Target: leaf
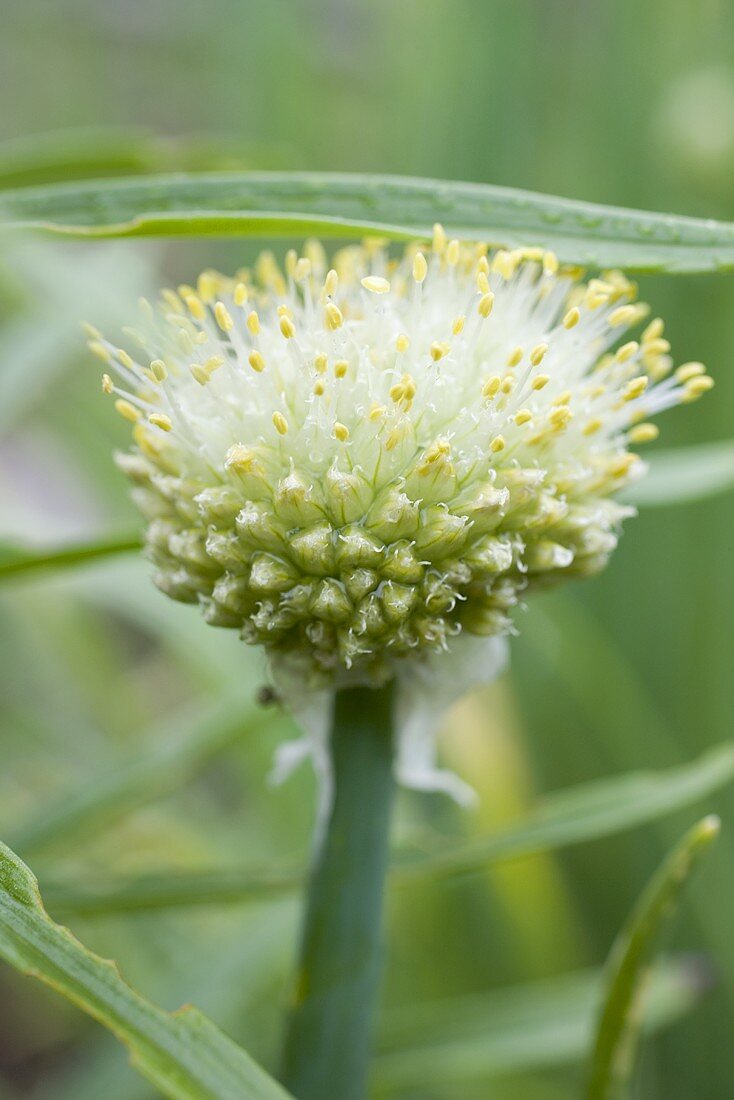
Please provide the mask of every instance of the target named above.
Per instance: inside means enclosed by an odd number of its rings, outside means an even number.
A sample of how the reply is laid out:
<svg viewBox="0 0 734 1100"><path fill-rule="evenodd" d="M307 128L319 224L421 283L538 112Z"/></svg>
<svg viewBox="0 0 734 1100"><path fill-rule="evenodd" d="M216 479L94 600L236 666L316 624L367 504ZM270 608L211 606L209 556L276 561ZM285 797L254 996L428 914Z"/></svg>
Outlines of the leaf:
<svg viewBox="0 0 734 1100"><path fill-rule="evenodd" d="M434 222L441 221L450 235L470 239L480 238L496 244L541 246L555 250L562 260L596 266L622 265L632 271L702 272L734 269L734 228L733 224L610 207L482 184L401 177L320 173L256 172L248 173L209 173L61 184L5 192L0 198L0 223L7 229L31 229L80 237L165 236L298 236L310 233L332 238L374 233L397 239L429 236Z"/></svg>
<svg viewBox="0 0 734 1100"><path fill-rule="evenodd" d="M593 1036L594 1016L602 994L602 972L596 969L480 994L424 1002L387 1011L381 1020L378 1035L378 1055L375 1062L375 1084L378 1095L406 1092L419 1096L438 1083L458 1085L490 1079L506 1074L582 1062ZM685 1015L698 999L706 983L705 976L691 959L666 963L655 974L643 1023L649 1029L660 1029Z"/></svg>
<svg viewBox="0 0 734 1100"><path fill-rule="evenodd" d="M674 915L681 892L694 867L719 834L720 820L710 815L694 826L666 859L647 887L614 945L608 962L603 1003L597 1027L587 1099L592 1100L619 1100L627 1095L634 1067L639 1035L642 1004L655 953L663 932Z"/></svg>
<svg viewBox="0 0 734 1100"><path fill-rule="evenodd" d="M142 541L139 535L132 533L54 547L34 547L19 545L7 542L0 542L0 581L12 578L23 577L40 570L69 568L85 564L91 561L141 549Z"/></svg>
<svg viewBox="0 0 734 1100"><path fill-rule="evenodd" d="M464 845L453 845L433 853L398 853L390 875L395 885L410 884L416 876L433 875L451 876L478 872L487 866L623 832L688 806L726 785L734 776L734 745L728 743L708 751L692 763L662 771L634 773L578 786L548 796L529 819L510 829ZM125 879L96 879L93 885L46 883L44 889L52 911L88 915L240 902L291 892L301 886L305 874L298 868L270 868L263 870L236 867L174 874L163 871ZM52 814L43 835L53 835L58 826Z"/></svg>
<svg viewBox="0 0 734 1100"><path fill-rule="evenodd" d="M734 488L734 442L724 441L655 452L651 457L647 475L623 494L625 500L633 504L642 506L682 504L708 498Z"/></svg>
<svg viewBox="0 0 734 1100"><path fill-rule="evenodd" d="M9 848L0 844L0 955L16 969L40 979L109 1029L129 1048L132 1064L166 1096L178 1100L286 1100L288 1094L239 1047L202 1014L190 1006L170 1015L145 999L125 983L114 964L89 952L68 930L54 923L44 910L34 875Z"/></svg>

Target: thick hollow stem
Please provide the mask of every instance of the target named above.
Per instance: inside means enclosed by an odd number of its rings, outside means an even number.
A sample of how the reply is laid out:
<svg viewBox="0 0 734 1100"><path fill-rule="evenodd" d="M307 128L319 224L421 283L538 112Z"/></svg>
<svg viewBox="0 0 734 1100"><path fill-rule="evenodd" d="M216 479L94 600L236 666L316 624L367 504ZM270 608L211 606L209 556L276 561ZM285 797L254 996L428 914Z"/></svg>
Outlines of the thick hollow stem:
<svg viewBox="0 0 734 1100"><path fill-rule="evenodd" d="M392 690L388 687L378 690L357 687L336 693L331 740L334 799L310 881L294 1002L285 1043L283 1082L299 1100L363 1100L366 1091L372 1015L380 974L382 940L381 917L384 882L388 858L389 824L393 787Z"/></svg>

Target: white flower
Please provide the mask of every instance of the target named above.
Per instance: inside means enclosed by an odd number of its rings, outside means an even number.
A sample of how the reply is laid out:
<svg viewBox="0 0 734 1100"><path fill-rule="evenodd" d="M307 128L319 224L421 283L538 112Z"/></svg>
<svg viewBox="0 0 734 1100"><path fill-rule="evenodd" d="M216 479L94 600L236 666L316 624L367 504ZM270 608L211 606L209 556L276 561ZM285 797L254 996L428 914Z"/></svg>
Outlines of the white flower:
<svg viewBox="0 0 734 1100"><path fill-rule="evenodd" d="M430 252L411 245L400 260L374 241L339 251L330 270L319 242L287 255L283 274L270 252L232 279L206 271L196 285L165 291L156 310L143 303L143 319L133 337L144 353L133 356L93 334L92 347L111 366L102 386L134 428L134 450L117 458L148 521L147 551L156 566L155 581L171 598L200 604L207 622L236 629L315 683L335 683L346 674L375 682L390 677L401 663L444 648L461 631L484 636L507 633L519 594L538 585L599 571L616 545L619 522L632 511L614 501L614 494L645 469L630 447L657 436L647 417L681 401L693 400L713 384L700 364L688 363L673 374L661 320L652 320L638 340L622 341L627 329L644 319L648 308L635 301L635 287L618 271L581 284L579 270L561 267L553 255L538 249L493 252L448 241L438 226Z"/></svg>

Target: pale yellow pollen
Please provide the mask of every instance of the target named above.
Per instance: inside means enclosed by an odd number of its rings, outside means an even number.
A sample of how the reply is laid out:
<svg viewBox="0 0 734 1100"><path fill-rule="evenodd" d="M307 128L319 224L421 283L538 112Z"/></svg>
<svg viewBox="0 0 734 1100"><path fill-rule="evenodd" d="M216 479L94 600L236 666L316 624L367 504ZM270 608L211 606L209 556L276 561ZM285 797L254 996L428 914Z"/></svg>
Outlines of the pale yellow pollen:
<svg viewBox="0 0 734 1100"><path fill-rule="evenodd" d="M215 297L218 287L219 281L215 274L209 270L201 273L197 281L197 287L199 295L205 302L209 302Z"/></svg>
<svg viewBox="0 0 734 1100"><path fill-rule="evenodd" d="M158 427L164 431L168 432L171 431L173 426L170 417L162 413L154 413L149 416L148 419L151 424Z"/></svg>
<svg viewBox="0 0 734 1100"><path fill-rule="evenodd" d="M660 434L657 425L650 423L643 423L636 426L629 431L628 436L631 443L638 444L646 443L656 440Z"/></svg>
<svg viewBox="0 0 734 1100"><path fill-rule="evenodd" d="M118 349L116 354L119 362L122 366L128 369L134 369L134 363L130 355L123 349Z"/></svg>
<svg viewBox="0 0 734 1100"><path fill-rule="evenodd" d="M312 268L312 264L310 259L306 257L301 257L297 262L294 270L293 277L296 282L301 282L307 279L311 274Z"/></svg>
<svg viewBox="0 0 734 1100"><path fill-rule="evenodd" d="M104 394L108 395L114 392L114 384L112 379L109 374L102 374L102 389Z"/></svg>
<svg viewBox="0 0 734 1100"><path fill-rule="evenodd" d="M488 275L490 271L489 261L485 253L479 256L477 263L477 270L478 274L483 273L486 275Z"/></svg>
<svg viewBox="0 0 734 1100"><path fill-rule="evenodd" d="M452 331L453 335L460 335L464 328L466 319L465 315L458 315L454 321L452 327Z"/></svg>
<svg viewBox="0 0 734 1100"><path fill-rule="evenodd" d="M152 375L156 382L161 383L165 381L168 375L168 371L166 365L163 360L157 359L150 362L150 370Z"/></svg>
<svg viewBox="0 0 734 1100"><path fill-rule="evenodd" d="M515 385L515 379L510 375L506 375L502 381L501 387L501 391L506 395L510 394L513 390Z"/></svg>
<svg viewBox="0 0 734 1100"><path fill-rule="evenodd" d="M572 393L570 390L566 390L554 398L552 402L553 406L567 405L571 401Z"/></svg>
<svg viewBox="0 0 734 1100"><path fill-rule="evenodd" d="M216 321L221 330L225 332L230 332L234 326L233 320L229 312L223 302L218 301L215 306L214 313Z"/></svg>
<svg viewBox="0 0 734 1100"><path fill-rule="evenodd" d="M244 282L238 282L234 288L233 297L234 304L238 307L244 306L248 300L248 288Z"/></svg>
<svg viewBox="0 0 734 1100"><path fill-rule="evenodd" d="M446 250L446 260L449 266L454 266L458 263L460 256L460 245L458 239L452 239L448 244Z"/></svg>
<svg viewBox="0 0 734 1100"><path fill-rule="evenodd" d="M326 372L328 364L328 359L326 354L320 351L314 358L314 368L319 375L323 374Z"/></svg>
<svg viewBox="0 0 734 1100"><path fill-rule="evenodd" d="M492 439L490 443L490 450L494 453L498 453L505 449L506 443L504 438L502 435L498 435Z"/></svg>
<svg viewBox="0 0 734 1100"><path fill-rule="evenodd" d="M430 351L430 355L434 362L437 362L450 353L450 345L445 342L435 342L431 344Z"/></svg>
<svg viewBox="0 0 734 1100"><path fill-rule="evenodd" d="M88 343L89 350L100 359L105 362L109 362L111 357L110 351L108 349L101 341L93 340Z"/></svg>
<svg viewBox="0 0 734 1100"><path fill-rule="evenodd" d="M488 276L485 272L481 271L477 273L476 284L478 292L483 295L489 292L490 286Z"/></svg>
<svg viewBox="0 0 734 1100"><path fill-rule="evenodd" d="M225 457L225 467L230 468L242 472L248 472L258 466L253 450L238 442L230 447Z"/></svg>
<svg viewBox="0 0 734 1100"><path fill-rule="evenodd" d="M492 270L501 275L506 281L512 278L516 270L518 261L518 257L514 254L506 250L499 250L495 255L492 264Z"/></svg>
<svg viewBox="0 0 734 1100"><path fill-rule="evenodd" d="M334 374L337 379L341 379L345 377L348 371L349 364L347 360L341 359L334 362Z"/></svg>
<svg viewBox="0 0 734 1100"><path fill-rule="evenodd" d="M516 425L521 426L532 421L532 414L530 410L526 409L521 409L515 414L514 421Z"/></svg>
<svg viewBox="0 0 734 1100"><path fill-rule="evenodd" d="M416 384L413 378L410 374L404 374L399 382L395 383L389 390L389 395L392 401L398 403L404 400L411 401L415 396L417 389Z"/></svg>
<svg viewBox="0 0 734 1100"><path fill-rule="evenodd" d="M533 366L539 366L548 351L548 343L540 343L531 350L530 357L530 361Z"/></svg>
<svg viewBox="0 0 734 1100"><path fill-rule="evenodd" d="M410 345L409 338L404 334L400 334L396 340L396 348L399 353L406 353Z"/></svg>
<svg viewBox="0 0 734 1100"><path fill-rule="evenodd" d="M248 356L248 363L255 372L260 373L265 370L266 363L264 358L260 351L256 349L253 349Z"/></svg>
<svg viewBox="0 0 734 1100"><path fill-rule="evenodd" d="M654 318L648 325L642 333L642 341L646 343L662 336L664 329L664 321L660 318Z"/></svg>
<svg viewBox="0 0 734 1100"><path fill-rule="evenodd" d="M321 396L325 393L325 388L324 384L320 379L314 384L313 391L314 396Z"/></svg>
<svg viewBox="0 0 734 1100"><path fill-rule="evenodd" d="M478 306L478 312L483 318L487 319L492 311L494 303L494 294L490 291L481 296Z"/></svg>
<svg viewBox="0 0 734 1100"><path fill-rule="evenodd" d="M510 354L507 360L507 366L512 368L518 365L522 360L524 352L522 347L517 346Z"/></svg>
<svg viewBox="0 0 734 1100"><path fill-rule="evenodd" d="M128 401L124 399L118 399L115 403L115 409L123 418L133 423L139 420L141 416L140 410L134 406Z"/></svg>
<svg viewBox="0 0 734 1100"><path fill-rule="evenodd" d="M616 327L631 324L638 317L638 310L636 306L630 304L626 304L616 308L610 314L608 318L608 322L611 327Z"/></svg>
<svg viewBox="0 0 734 1100"><path fill-rule="evenodd" d="M695 377L705 375L705 368L703 364L699 362L690 362L680 366L675 373L675 377L677 381L684 383Z"/></svg>
<svg viewBox="0 0 734 1100"><path fill-rule="evenodd" d="M281 333L285 339L291 339L295 337L296 330L293 322L288 316L282 316L280 320L280 329Z"/></svg>
<svg viewBox="0 0 734 1100"><path fill-rule="evenodd" d="M254 309L248 314L247 321L247 325L248 329L252 335L257 335L260 331L260 322L258 314Z"/></svg>
<svg viewBox="0 0 734 1100"><path fill-rule="evenodd" d="M86 336L92 340L102 341L102 333L95 327L87 322L83 322L81 326Z"/></svg>
<svg viewBox="0 0 734 1100"><path fill-rule="evenodd" d="M384 415L386 411L386 407L384 405L374 404L371 407L367 417L369 421L374 422L379 421Z"/></svg>
<svg viewBox="0 0 734 1100"><path fill-rule="evenodd" d="M573 417L571 409L566 405L561 405L553 408L549 414L548 418L553 427L559 429L565 427Z"/></svg>
<svg viewBox="0 0 734 1100"><path fill-rule="evenodd" d="M416 283L421 284L424 282L428 272L428 265L425 257L423 253L419 251L414 257L412 271L413 277Z"/></svg>
<svg viewBox="0 0 734 1100"><path fill-rule="evenodd" d="M632 467L639 461L639 456L631 453L626 453L612 460L609 465L608 470L610 475L615 478L621 478L627 475Z"/></svg>
<svg viewBox="0 0 734 1100"><path fill-rule="evenodd" d="M692 378L685 383L682 397L682 401L686 403L695 400L714 387L714 380L709 376L705 375L701 375Z"/></svg>
<svg viewBox="0 0 734 1100"><path fill-rule="evenodd" d="M550 380L550 376L546 374L538 374L533 380L531 384L532 389L536 390L540 390L546 386Z"/></svg>
<svg viewBox="0 0 734 1100"><path fill-rule="evenodd" d="M650 356L663 355L667 353L671 350L671 346L668 340L661 338L655 338L644 342L643 349L645 356Z"/></svg>
<svg viewBox="0 0 734 1100"><path fill-rule="evenodd" d="M342 422L335 422L333 431L336 439L342 442L346 442L349 437L349 430Z"/></svg>
<svg viewBox="0 0 734 1100"><path fill-rule="evenodd" d="M388 293L390 289L390 282L385 278L378 276L372 275L366 277L361 280L361 284L365 290L371 293L380 294Z"/></svg>
<svg viewBox="0 0 734 1100"><path fill-rule="evenodd" d="M206 309L202 301L197 295L190 293L185 298L185 303L192 317L198 320L203 320L206 315Z"/></svg>
<svg viewBox="0 0 734 1100"><path fill-rule="evenodd" d="M288 423L284 415L278 411L275 411L272 416L272 421L277 431L281 435L285 435L288 430Z"/></svg>
<svg viewBox="0 0 734 1100"><path fill-rule="evenodd" d="M634 341L629 341L619 348L616 353L616 359L620 362L626 362L638 352L639 348L638 342Z"/></svg>
<svg viewBox="0 0 734 1100"><path fill-rule="evenodd" d="M332 331L338 330L343 325L343 316L340 309L332 302L328 302L325 308L326 327Z"/></svg>
<svg viewBox="0 0 734 1100"><path fill-rule="evenodd" d="M325 297L332 297L336 290L338 283L338 275L336 270L332 268L328 272L325 279L323 291Z"/></svg>
<svg viewBox="0 0 734 1100"><path fill-rule="evenodd" d="M433 229L432 248L435 253L441 254L446 247L447 239L445 231L442 225L438 222L434 224Z"/></svg>
<svg viewBox="0 0 734 1100"><path fill-rule="evenodd" d="M295 249L289 249L286 253L284 267L285 265L286 274L293 278L298 260L298 255Z"/></svg>
<svg viewBox="0 0 734 1100"><path fill-rule="evenodd" d="M543 262L543 269L545 274L551 276L556 275L559 269L559 261L556 255L551 250L544 253Z"/></svg>
<svg viewBox="0 0 734 1100"><path fill-rule="evenodd" d="M276 308L277 316L280 318L285 317L284 316L292 319L293 316L292 311L287 304L283 303Z"/></svg>
<svg viewBox="0 0 734 1100"><path fill-rule="evenodd" d="M180 314L184 313L184 308L178 295L169 288L164 288L161 292L161 296L163 300L173 312Z"/></svg>
<svg viewBox="0 0 734 1100"><path fill-rule="evenodd" d="M583 435L590 436L597 433L603 427L603 420L598 417L590 420L586 423L582 429Z"/></svg>
<svg viewBox="0 0 734 1100"><path fill-rule="evenodd" d="M563 326L567 329L571 329L577 325L580 319L580 311L578 307L574 306L566 313L563 319Z"/></svg>
<svg viewBox="0 0 734 1100"><path fill-rule="evenodd" d="M488 378L482 389L482 395L486 398L493 398L499 391L502 384L502 379L497 374Z"/></svg>
<svg viewBox="0 0 734 1100"><path fill-rule="evenodd" d="M204 364L204 369L210 374L225 364L225 357L218 355L208 357Z"/></svg>
<svg viewBox="0 0 734 1100"><path fill-rule="evenodd" d="M210 379L210 374L202 364L191 364L189 368L190 372L195 380L202 386L206 385Z"/></svg>
<svg viewBox="0 0 734 1100"><path fill-rule="evenodd" d="M633 400L641 396L647 388L648 382L648 377L644 374L631 380L626 386L622 396L625 401Z"/></svg>

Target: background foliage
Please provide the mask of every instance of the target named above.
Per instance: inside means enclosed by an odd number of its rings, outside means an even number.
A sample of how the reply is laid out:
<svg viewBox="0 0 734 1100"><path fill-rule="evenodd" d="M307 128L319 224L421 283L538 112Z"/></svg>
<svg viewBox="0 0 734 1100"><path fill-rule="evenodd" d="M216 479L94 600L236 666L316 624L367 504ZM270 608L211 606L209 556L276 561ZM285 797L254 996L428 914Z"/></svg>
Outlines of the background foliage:
<svg viewBox="0 0 734 1100"><path fill-rule="evenodd" d="M378 2L218 0L214 3L5 0L0 48L0 138L111 123L125 128L128 168L226 165L391 172L492 182L605 202L734 219L734 9L720 0L601 4L572 0ZM304 773L276 792L264 784L274 747L288 731L282 719L258 716L253 701L260 673L250 651L150 589L147 566L133 557L1 589L3 766L0 776L0 836L33 862L51 913L64 883L235 865L273 870L298 864L307 849L313 811L313 781ZM630 526L607 574L586 586L537 599L520 619L512 670L501 683L455 710L445 736L445 756L482 794L481 809L467 816L438 798L401 796L399 835L415 846L445 835L473 839L525 815L542 792L634 769L680 764L731 736L732 495L648 511ZM397 884L390 895L390 955L377 1091L438 1100L500 1096L505 1100L559 1100L573 1095L580 1073L573 1009L587 994L587 976L555 977L597 966L653 867L694 811L661 823L460 877ZM259 247L251 242L108 242L82 245L14 242L0 254L0 532L46 540L135 528L135 517L109 452L126 434L99 393L97 370L77 335L80 316L108 329L127 319L137 295L214 263L233 270ZM133 915L61 913L86 944L118 959L136 986L168 1009L192 999L263 1062L273 1064L298 915L294 895L273 888L267 899L227 905L137 910ZM722 839L688 894L675 942L703 999L698 1010L647 1045L641 1094L648 1099L729 1098L734 1090L729 1034L734 995L732 791L707 799L725 818ZM0 1098L144 1100L152 1095L108 1037L53 996L3 970L0 979ZM678 359L702 358L718 381L714 399L666 415L663 445L729 440L734 409L731 357L734 284L729 276L642 280L642 294L663 315ZM428 1081L415 1077L426 1055L394 1056L395 1035L415 1041L401 1006L427 1000L423 1034L453 1035L434 1000L472 996L473 1047L462 1029L460 1003L451 1002L464 1047L439 1057ZM111 155L94 135L80 135L78 147L98 150L94 170L124 171L119 144ZM0 181L16 184L29 150L0 149ZM232 697L240 699L237 724L223 720ZM549 1019L566 1023L563 1038L543 1030ZM506 1039L489 1045L477 1021ZM535 1006L536 1032L518 1025Z"/></svg>

